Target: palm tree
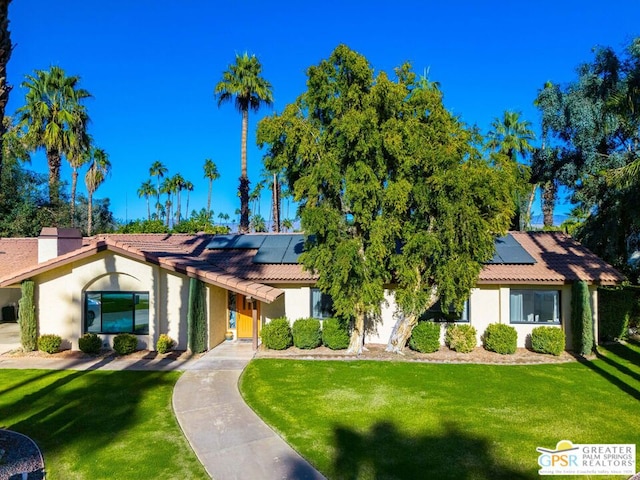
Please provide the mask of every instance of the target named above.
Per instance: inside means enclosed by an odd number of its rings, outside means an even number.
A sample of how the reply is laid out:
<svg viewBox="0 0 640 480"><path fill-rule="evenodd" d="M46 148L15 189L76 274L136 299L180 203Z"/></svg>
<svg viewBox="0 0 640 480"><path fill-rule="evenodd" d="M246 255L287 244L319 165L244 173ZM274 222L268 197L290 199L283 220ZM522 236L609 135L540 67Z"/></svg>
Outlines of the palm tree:
<svg viewBox="0 0 640 480"><path fill-rule="evenodd" d="M287 218L282 221L282 228L287 232L293 229L293 223L291 219L290 219Z"/></svg>
<svg viewBox="0 0 640 480"><path fill-rule="evenodd" d="M159 218L160 198L160 192L161 194L160 185L160 179L164 177L168 170L160 161L154 161L150 167L149 172L151 177L156 177L156 190L157 194L156 199L156 213Z"/></svg>
<svg viewBox="0 0 640 480"><path fill-rule="evenodd" d="M91 140L89 136L85 134L67 155L67 159L72 169L72 182L71 187L70 210L71 226L75 227L75 214L76 194L78 174L78 169L90 161L91 157L90 144Z"/></svg>
<svg viewBox="0 0 640 480"><path fill-rule="evenodd" d="M54 66L48 71L36 70L33 75L27 75L21 86L28 89L25 98L25 105L18 109L20 126L25 130L25 139L32 150L44 147L49 169L49 199L52 204L58 203L59 197L58 187L60 178L61 157L79 149L86 140L86 126L89 120L86 110L81 102L91 96L88 91L78 88L79 76L67 76L62 68Z"/></svg>
<svg viewBox="0 0 640 480"><path fill-rule="evenodd" d="M169 229L172 215L172 206L173 204L172 199L172 195L175 190L174 184L172 178L166 178L162 183L159 189L159 193L167 194L167 198L165 202L165 209L166 225Z"/></svg>
<svg viewBox="0 0 640 480"><path fill-rule="evenodd" d="M261 192L265 185L263 181L259 181L251 192L249 198L253 203L253 212L260 216L260 210Z"/></svg>
<svg viewBox="0 0 640 480"><path fill-rule="evenodd" d="M148 181L143 182L140 187L137 191L139 198L145 197L147 205L148 215L148 220L151 220L149 197L154 196L157 194L156 186L155 188L150 180L146 180Z"/></svg>
<svg viewBox="0 0 640 480"><path fill-rule="evenodd" d="M208 196L207 203L207 211L211 217L211 205L212 187L213 181L217 180L220 176L216 164L211 159L207 158L204 164L204 177L209 180Z"/></svg>
<svg viewBox="0 0 640 480"><path fill-rule="evenodd" d="M92 233L93 201L93 194L104 181L110 172L111 164L105 150L93 147L91 151L90 165L86 174L85 175L85 182L88 194L88 208L87 233L90 237Z"/></svg>
<svg viewBox="0 0 640 480"><path fill-rule="evenodd" d="M189 210L190 192L194 191L194 186L192 182L187 180L184 183L184 188L187 192L187 198L185 212L185 218L189 218L190 217Z"/></svg>
<svg viewBox="0 0 640 480"><path fill-rule="evenodd" d="M221 81L215 86L214 93L218 101L218 106L234 99L236 107L242 115L241 158L241 173L239 189L239 194L241 202L240 230L242 234L249 231L249 180L247 174L247 149L248 115L250 109L257 112L262 104L269 106L273 103L272 88L270 83L261 77L262 66L255 55L249 56L246 52L242 55L236 54L235 64L229 65L229 69L223 73Z"/></svg>
<svg viewBox="0 0 640 480"><path fill-rule="evenodd" d="M8 102L11 86L7 84L7 73L6 68L12 53L12 44L8 27L9 23L8 16L8 8L11 0L5 0L0 3L0 180L2 177L2 169L4 161L4 151L3 147L4 135L7 129L5 122L1 120L4 119L6 106Z"/></svg>
<svg viewBox="0 0 640 480"><path fill-rule="evenodd" d="M177 200L176 209L176 213L175 224L180 223L181 217L181 191L184 189L185 181L181 174L177 173L171 179L172 184L174 193L176 193Z"/></svg>

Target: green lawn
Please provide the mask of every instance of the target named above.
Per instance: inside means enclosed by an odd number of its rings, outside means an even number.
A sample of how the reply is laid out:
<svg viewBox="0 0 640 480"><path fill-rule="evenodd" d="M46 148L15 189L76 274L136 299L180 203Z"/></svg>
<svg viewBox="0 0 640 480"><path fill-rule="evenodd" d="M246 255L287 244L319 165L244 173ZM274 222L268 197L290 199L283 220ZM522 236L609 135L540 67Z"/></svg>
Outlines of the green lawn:
<svg viewBox="0 0 640 480"><path fill-rule="evenodd" d="M241 390L247 402L297 450L330 479L413 479L417 478L486 479L537 479L537 447L555 448L557 442L565 439L577 443L640 443L640 348L636 345L620 346L601 349L602 357L586 364L577 363L521 366L450 364L424 364L397 362L312 361L264 359L252 361L241 378Z"/></svg>
<svg viewBox="0 0 640 480"><path fill-rule="evenodd" d="M36 441L44 453L47 479L156 479L161 478L200 479L208 477L183 435L173 414L171 402L173 388L180 374L175 372L98 371L0 370L0 427L24 433Z"/></svg>

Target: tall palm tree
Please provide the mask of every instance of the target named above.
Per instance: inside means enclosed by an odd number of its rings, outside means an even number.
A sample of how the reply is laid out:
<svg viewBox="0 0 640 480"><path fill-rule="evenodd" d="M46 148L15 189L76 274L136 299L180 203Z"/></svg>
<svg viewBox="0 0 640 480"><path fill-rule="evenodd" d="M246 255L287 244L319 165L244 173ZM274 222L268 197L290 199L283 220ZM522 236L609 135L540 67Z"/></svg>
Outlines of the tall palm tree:
<svg viewBox="0 0 640 480"><path fill-rule="evenodd" d="M239 194L241 201L240 230L243 234L249 231L249 180L247 174L247 149L248 115L250 109L257 112L262 104L269 106L273 103L272 86L268 81L261 77L262 66L255 55L249 56L246 52L242 55L236 54L235 64L229 65L229 69L223 73L222 80L214 87L214 94L218 101L218 106L235 98L235 106L242 116L241 157L241 174L239 188Z"/></svg>
<svg viewBox="0 0 640 480"><path fill-rule="evenodd" d="M211 159L207 158L204 164L204 177L209 180L208 194L207 203L207 212L211 218L211 205L212 187L213 181L217 180L220 176L216 164Z"/></svg>
<svg viewBox="0 0 640 480"><path fill-rule="evenodd" d="M181 217L181 192L184 188L185 184L185 180L180 173L176 173L171 179L174 191L176 195L177 199L175 224L180 223Z"/></svg>
<svg viewBox="0 0 640 480"><path fill-rule="evenodd" d="M172 196L175 190L174 184L172 178L165 178L165 179L160 186L159 193L167 194L167 198L165 202L165 211L166 225L169 229L172 215L172 207L173 205Z"/></svg>
<svg viewBox="0 0 640 480"><path fill-rule="evenodd" d="M54 66L48 71L36 70L33 75L27 75L21 86L28 89L24 106L18 109L19 123L25 132L25 139L32 150L44 147L49 169L49 199L52 204L58 203L61 159L63 155L67 156L75 150L81 149L82 143L86 141L86 127L89 119L82 101L91 96L88 91L78 88L80 76L67 76L62 68Z"/></svg>
<svg viewBox="0 0 640 480"><path fill-rule="evenodd" d="M4 160L4 151L3 147L4 135L7 130L5 123L1 120L5 118L5 111L9 98L9 94L11 87L7 82L7 73L6 68L12 53L12 44L8 27L9 23L8 14L8 8L11 0L2 0L0 3L0 180L2 177L2 171Z"/></svg>
<svg viewBox="0 0 640 480"><path fill-rule="evenodd" d="M67 154L67 159L72 169L71 197L70 200L70 212L71 226L75 227L75 213L76 195L78 175L78 169L89 162L91 159L91 152L90 147L91 139L86 133L80 135L80 139Z"/></svg>
<svg viewBox="0 0 640 480"><path fill-rule="evenodd" d="M156 177L156 213L159 218L160 211L160 195L161 191L160 186L160 179L164 177L168 170L160 161L154 161L150 167L149 172L151 177Z"/></svg>
<svg viewBox="0 0 640 480"><path fill-rule="evenodd" d="M189 218L190 217L189 210L190 192L194 191L194 186L192 182L187 180L184 182L184 186L183 188L187 193L187 198L185 212L185 218Z"/></svg>
<svg viewBox="0 0 640 480"><path fill-rule="evenodd" d="M91 237L92 231L93 203L93 194L104 181L110 172L111 166L108 156L104 150L94 147L91 151L90 165L86 174L85 175L85 183L88 194L87 234Z"/></svg>
<svg viewBox="0 0 640 480"><path fill-rule="evenodd" d="M148 181L143 182L140 187L137 191L139 198L145 197L147 206L148 214L148 220L152 219L151 218L150 208L149 197L154 196L157 194L156 186L155 188L150 180L146 180Z"/></svg>

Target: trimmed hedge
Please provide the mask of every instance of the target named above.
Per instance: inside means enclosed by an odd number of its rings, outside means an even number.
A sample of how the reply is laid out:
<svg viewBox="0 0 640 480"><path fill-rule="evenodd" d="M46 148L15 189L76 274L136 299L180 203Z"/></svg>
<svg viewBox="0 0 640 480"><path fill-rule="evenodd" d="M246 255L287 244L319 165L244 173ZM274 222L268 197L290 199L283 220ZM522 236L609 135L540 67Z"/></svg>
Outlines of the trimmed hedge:
<svg viewBox="0 0 640 480"><path fill-rule="evenodd" d="M38 350L51 354L59 352L62 341L61 337L59 335L51 334L44 334L39 337L38 342Z"/></svg>
<svg viewBox="0 0 640 480"><path fill-rule="evenodd" d="M322 338L320 322L319 320L312 318L308 318L304 319L299 319L294 322L292 329L293 343L295 347L303 349L312 349L320 346L322 342Z"/></svg>
<svg viewBox="0 0 640 480"><path fill-rule="evenodd" d="M591 354L595 348L593 327L593 319L592 315L589 290L585 281L576 281L572 287L572 321L573 345L573 350L583 356Z"/></svg>
<svg viewBox="0 0 640 480"><path fill-rule="evenodd" d="M21 285L21 297L18 303L18 323L20 327L21 343L24 351L34 351L37 347L37 320L34 296L35 286L34 282L30 280L24 280Z"/></svg>
<svg viewBox="0 0 640 480"><path fill-rule="evenodd" d="M454 324L447 327L445 337L445 341L448 347L456 352L465 353L470 353L477 346L476 329L470 325L462 325Z"/></svg>
<svg viewBox="0 0 640 480"><path fill-rule="evenodd" d="M264 326L261 331L261 335L262 343L265 348L276 350L283 350L289 347L293 344L293 339L290 325L288 320L284 317L274 319Z"/></svg>
<svg viewBox="0 0 640 480"><path fill-rule="evenodd" d="M339 350L346 349L349 345L350 340L347 323L341 319L335 318L328 318L323 320L322 331L322 344L328 348L334 350Z"/></svg>
<svg viewBox="0 0 640 480"><path fill-rule="evenodd" d="M640 292L640 288L628 286L629 287L606 288L601 286L598 290L598 336L600 341L612 341L621 339L625 339L628 335L628 329L636 324L639 312Z"/></svg>
<svg viewBox="0 0 640 480"><path fill-rule="evenodd" d="M409 342L410 348L421 353L432 353L440 349L440 338L441 328L440 323L425 321L420 322L413 328Z"/></svg>
<svg viewBox="0 0 640 480"><path fill-rule="evenodd" d="M79 349L83 352L87 354L98 354L102 346L102 339L94 333L87 333L79 338Z"/></svg>
<svg viewBox="0 0 640 480"><path fill-rule="evenodd" d="M166 334L161 334L158 339L156 345L156 349L158 353L163 354L169 352L175 345L177 343Z"/></svg>
<svg viewBox="0 0 640 480"><path fill-rule="evenodd" d="M136 350L138 341L137 337L135 335L127 333L122 333L115 336L113 340L113 349L120 355L127 355L132 353Z"/></svg>
<svg viewBox="0 0 640 480"><path fill-rule="evenodd" d="M561 328L553 327L541 326L533 329L531 335L531 341L532 349L536 352L550 354L558 356L565 350L565 333Z"/></svg>
<svg viewBox="0 0 640 480"><path fill-rule="evenodd" d="M515 354L517 347L517 332L514 327L504 324L496 324L489 324L483 336L484 348L489 351L495 352L501 354Z"/></svg>

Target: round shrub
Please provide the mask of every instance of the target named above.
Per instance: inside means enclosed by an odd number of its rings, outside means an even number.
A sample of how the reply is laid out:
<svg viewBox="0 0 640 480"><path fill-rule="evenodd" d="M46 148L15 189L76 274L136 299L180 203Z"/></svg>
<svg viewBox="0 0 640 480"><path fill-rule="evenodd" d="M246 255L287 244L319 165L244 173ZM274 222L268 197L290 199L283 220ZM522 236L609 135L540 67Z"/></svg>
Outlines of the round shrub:
<svg viewBox="0 0 640 480"><path fill-rule="evenodd" d="M87 354L95 354L99 353L102 346L102 341L100 337L94 333L87 333L79 338L79 349L83 352Z"/></svg>
<svg viewBox="0 0 640 480"><path fill-rule="evenodd" d="M136 350L138 341L137 337L135 335L127 333L122 333L115 336L113 340L113 347L114 351L120 355L127 355L132 353Z"/></svg>
<svg viewBox="0 0 640 480"><path fill-rule="evenodd" d="M475 328L470 325L463 325L453 324L446 328L445 341L449 348L457 352L464 353L470 353L477 346L476 332Z"/></svg>
<svg viewBox="0 0 640 480"><path fill-rule="evenodd" d="M261 333L262 344L268 349L279 350L284 350L292 345L293 341L291 330L289 322L286 318L283 317L274 319L263 327Z"/></svg>
<svg viewBox="0 0 640 480"><path fill-rule="evenodd" d="M319 320L312 318L308 318L304 319L298 319L293 323L292 332L294 346L303 349L312 349L321 345L322 339L321 329Z"/></svg>
<svg viewBox="0 0 640 480"><path fill-rule="evenodd" d="M512 354L516 352L517 346L517 333L514 327L503 324L490 324L487 328L483 336L484 346L486 350L502 354Z"/></svg>
<svg viewBox="0 0 640 480"><path fill-rule="evenodd" d="M62 341L61 337L57 335L53 334L44 334L39 337L37 342L38 346L38 350L51 354L59 352Z"/></svg>
<svg viewBox="0 0 640 480"><path fill-rule="evenodd" d="M421 353L432 353L436 351L440 348L440 333L441 329L440 324L435 322L419 322L413 329L409 342L410 348Z"/></svg>
<svg viewBox="0 0 640 480"><path fill-rule="evenodd" d="M166 334L161 334L158 339L156 345L156 349L158 353L163 354L169 352L175 345L177 343Z"/></svg>
<svg viewBox="0 0 640 480"><path fill-rule="evenodd" d="M322 337L322 341L323 345L332 350L337 350L346 349L349 345L350 338L349 336L347 324L343 320L336 318L328 318L323 320Z"/></svg>
<svg viewBox="0 0 640 480"><path fill-rule="evenodd" d="M533 329L531 335L531 340L532 348L535 352L551 354L557 356L558 356L565 350L565 334L562 328L541 326Z"/></svg>

